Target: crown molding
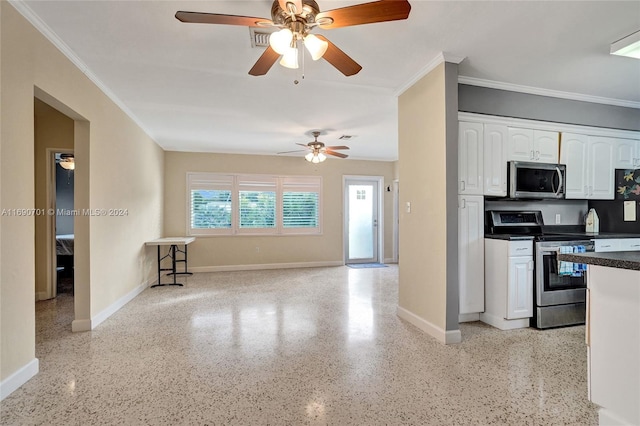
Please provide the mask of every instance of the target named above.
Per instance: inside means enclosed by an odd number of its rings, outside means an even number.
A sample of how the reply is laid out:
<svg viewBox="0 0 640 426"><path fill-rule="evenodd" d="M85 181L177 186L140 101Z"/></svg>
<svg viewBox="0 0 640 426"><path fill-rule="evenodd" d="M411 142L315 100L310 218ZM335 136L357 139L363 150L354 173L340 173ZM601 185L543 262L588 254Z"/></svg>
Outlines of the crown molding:
<svg viewBox="0 0 640 426"><path fill-rule="evenodd" d="M430 72L443 62L448 62L458 64L466 58L464 57L445 52L440 52L413 76L406 82L399 87L394 92L394 96L398 97L417 82L419 80Z"/></svg>
<svg viewBox="0 0 640 426"><path fill-rule="evenodd" d="M472 85L508 91L530 94L571 100L595 103L618 106L630 108L640 109L640 102L594 96L570 92L566 92L548 89L534 87L501 82L471 77L459 76L458 81L461 84Z"/></svg>
<svg viewBox="0 0 640 426"><path fill-rule="evenodd" d="M76 54L23 0L6 0L70 61L113 102L128 116L157 144L151 133L131 110L102 82Z"/></svg>

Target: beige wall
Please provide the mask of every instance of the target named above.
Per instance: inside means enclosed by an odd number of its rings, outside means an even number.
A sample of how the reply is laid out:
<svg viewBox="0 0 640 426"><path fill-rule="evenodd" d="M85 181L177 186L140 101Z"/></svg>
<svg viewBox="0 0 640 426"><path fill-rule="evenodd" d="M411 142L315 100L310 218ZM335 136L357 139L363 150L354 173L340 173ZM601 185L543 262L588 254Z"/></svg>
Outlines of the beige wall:
<svg viewBox="0 0 640 426"><path fill-rule="evenodd" d="M164 152L134 122L58 50L52 45L9 4L3 0L0 4L1 104L0 163L0 207L4 209L34 208L34 94L74 119L74 148L77 161L75 199L77 205L98 209L120 208L128 210L128 215L119 217L76 217L74 224L76 235L76 252L83 251L76 258L76 321L90 321L117 301L145 283L153 273L154 258L152 251L144 249L144 241L161 236L162 225ZM35 360L35 318L34 314L35 284L35 221L33 217L4 217L0 218L0 254L2 262L0 273L0 380L4 380Z"/></svg>
<svg viewBox="0 0 640 426"><path fill-rule="evenodd" d="M44 210L48 209L47 190L48 177L47 172L47 149L51 148L73 150L74 142L74 121L58 111L36 98L34 107L35 121L35 171L35 208ZM47 221L52 222L56 219L45 215L35 216L35 272L36 298L40 300L48 298L47 281L48 277L47 270Z"/></svg>
<svg viewBox="0 0 640 426"><path fill-rule="evenodd" d="M400 233L399 308L410 314L427 332L438 331L442 340L447 329L447 287L452 284L457 286L457 276L452 276L447 252L451 245L457 248L457 240L451 241L450 230L457 225L457 216L450 211L450 190L455 195L455 176L453 188L448 188L447 175L451 171L446 169L451 163L447 150L447 122L445 65L444 62L420 80L399 97L399 165L400 187ZM411 213L406 212L406 202L411 202Z"/></svg>
<svg viewBox="0 0 640 426"><path fill-rule="evenodd" d="M317 166L307 162L301 157L236 155L199 153L166 152L165 157L165 200L164 235L169 236L185 236L187 211L186 172L247 173L281 175L320 175L323 179L323 236L231 236L199 237L189 247L189 267L213 267L235 265L253 265L314 262L339 262L343 260L343 175L367 175L384 176L385 187L393 182L393 162L342 160L330 158ZM384 191L385 257L392 258L392 207L393 193Z"/></svg>

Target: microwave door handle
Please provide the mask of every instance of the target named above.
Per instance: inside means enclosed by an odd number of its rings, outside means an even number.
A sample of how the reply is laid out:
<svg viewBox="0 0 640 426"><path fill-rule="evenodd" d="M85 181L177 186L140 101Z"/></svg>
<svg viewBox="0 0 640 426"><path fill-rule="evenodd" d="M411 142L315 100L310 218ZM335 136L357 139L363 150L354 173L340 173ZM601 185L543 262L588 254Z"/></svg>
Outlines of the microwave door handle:
<svg viewBox="0 0 640 426"><path fill-rule="evenodd" d="M555 191L555 195L558 196L562 190L563 188L563 179L561 169L560 171L559 167L556 167L556 172L558 176L559 181L559 185L557 191Z"/></svg>

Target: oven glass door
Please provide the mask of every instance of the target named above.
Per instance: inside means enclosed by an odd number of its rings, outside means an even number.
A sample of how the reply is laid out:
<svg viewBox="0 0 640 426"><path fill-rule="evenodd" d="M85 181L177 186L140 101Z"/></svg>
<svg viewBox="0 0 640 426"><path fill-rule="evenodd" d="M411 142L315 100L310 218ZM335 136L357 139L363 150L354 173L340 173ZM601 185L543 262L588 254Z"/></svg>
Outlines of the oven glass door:
<svg viewBox="0 0 640 426"><path fill-rule="evenodd" d="M561 183L561 176L555 168L550 169L522 167L517 167L516 172L516 191L519 193L544 194L548 194L552 196L559 190Z"/></svg>
<svg viewBox="0 0 640 426"><path fill-rule="evenodd" d="M577 289L582 289L586 288L586 268L584 264L558 262L557 256L557 252L542 252L543 271L542 278L543 280L542 291L547 292L562 290Z"/></svg>

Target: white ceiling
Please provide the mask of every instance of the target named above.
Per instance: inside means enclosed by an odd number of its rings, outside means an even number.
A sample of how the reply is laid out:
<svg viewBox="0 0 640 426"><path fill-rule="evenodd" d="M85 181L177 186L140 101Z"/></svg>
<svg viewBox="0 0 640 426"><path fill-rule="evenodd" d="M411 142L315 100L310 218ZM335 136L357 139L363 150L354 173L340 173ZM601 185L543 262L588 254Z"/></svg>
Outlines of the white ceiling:
<svg viewBox="0 0 640 426"><path fill-rule="evenodd" d="M360 74L347 78L323 60L313 62L307 58L304 81L299 70L287 70L276 63L266 76L252 77L247 74L264 49L252 48L247 27L181 23L173 17L177 10L232 14L270 18L271 0L237 1L12 1L18 8L45 23L48 31L60 40L118 100L165 150L265 154L296 149L295 142L310 142L310 130L324 130L321 140L330 145L350 145L350 158L397 160L397 93L443 51L467 58L459 65L460 76L621 101L613 103L640 106L640 60L609 55L610 44L640 29L640 1L576 1L411 1L412 9L408 20L319 31L364 67ZM364 2L317 0L322 11ZM344 134L357 136L346 143L337 139Z"/></svg>

